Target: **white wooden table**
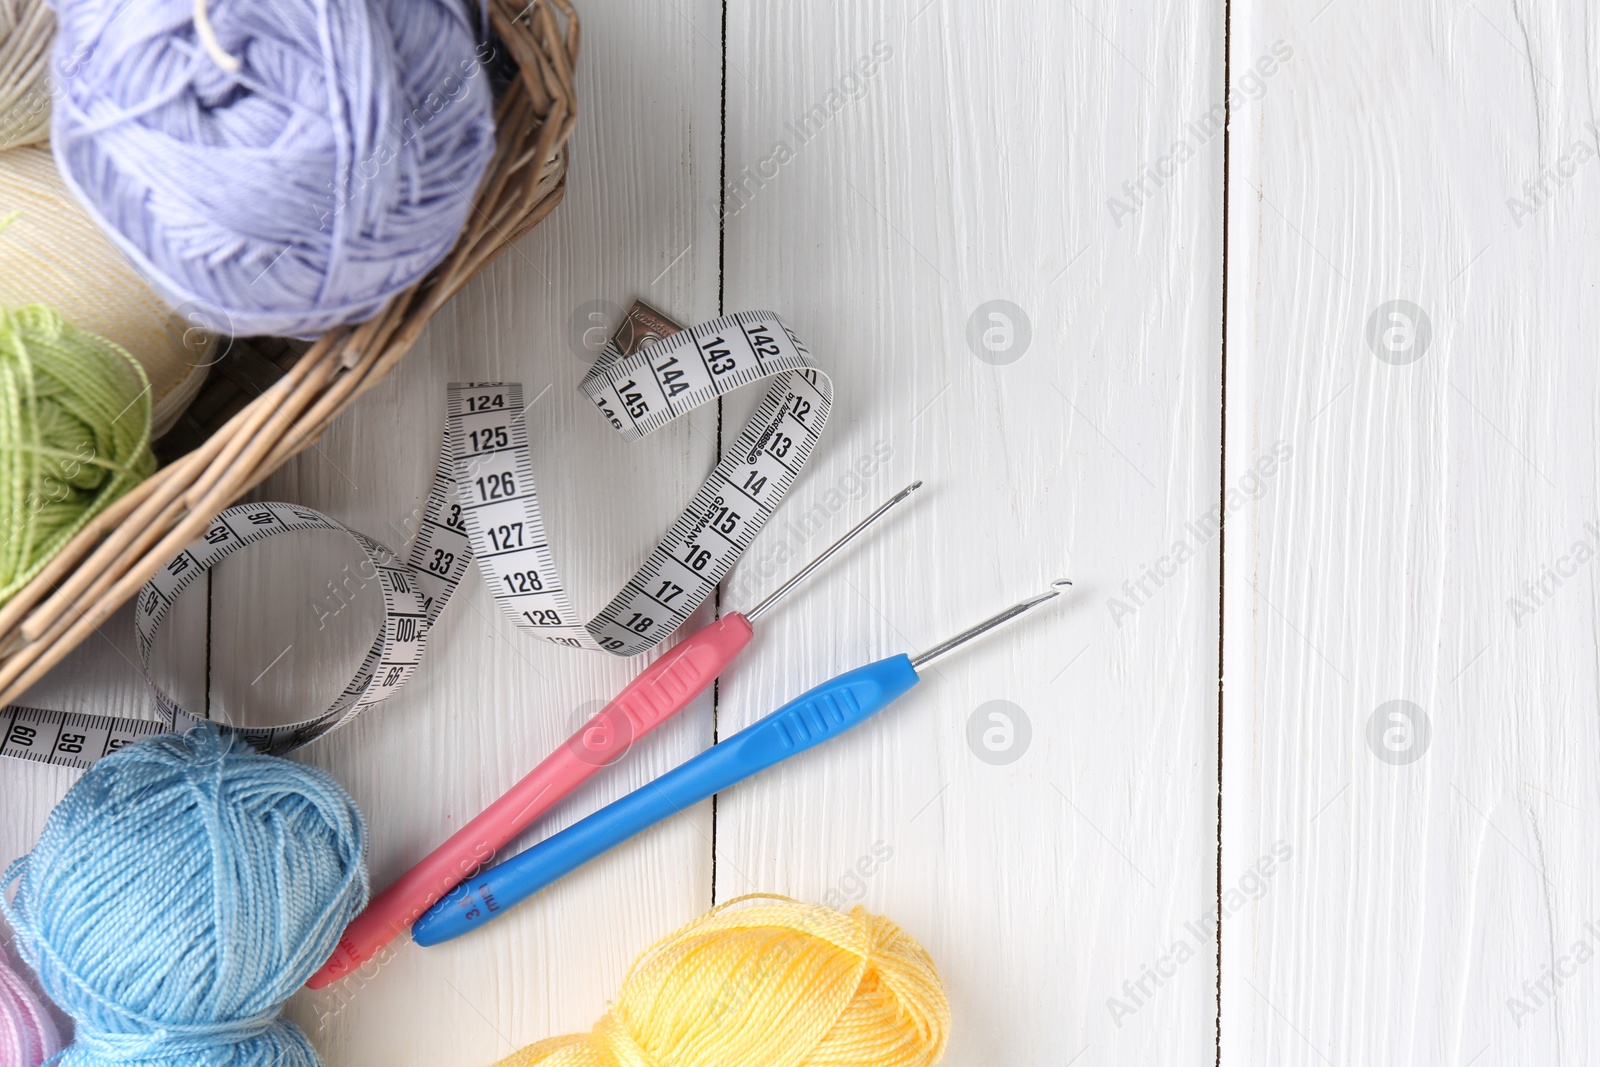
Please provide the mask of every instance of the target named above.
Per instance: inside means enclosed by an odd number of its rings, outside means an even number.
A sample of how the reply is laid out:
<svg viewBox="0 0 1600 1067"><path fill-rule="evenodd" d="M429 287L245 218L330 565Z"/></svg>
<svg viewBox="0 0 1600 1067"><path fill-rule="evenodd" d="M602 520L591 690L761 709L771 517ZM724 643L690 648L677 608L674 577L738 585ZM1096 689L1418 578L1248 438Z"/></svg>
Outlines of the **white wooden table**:
<svg viewBox="0 0 1600 1067"><path fill-rule="evenodd" d="M772 618L720 687L545 821L537 836L568 824L842 668L926 644L1065 573L1078 583L1069 604L939 667L928 684L863 729L658 828L557 884L488 932L432 951L409 946L371 979L291 1005L332 1067L486 1064L539 1036L588 1028L639 949L719 901L760 889L888 913L927 945L947 978L955 1021L949 1064L1542 1064L1594 1062L1600 915L1593 844L1597 823L1597 374L1589 349L1599 327L1592 9L1333 0L1137 5L899 0L811 5L585 0L579 127L566 203L443 313L404 364L260 495L308 503L397 546L425 495L450 379L525 381L537 472L561 566L592 611L620 584L709 468L751 401L705 410L641 445L620 444L574 390L588 362L581 334L640 296L685 322L754 306L779 310L830 368L839 400L819 456L721 597L725 610L747 606L781 577L778 546L803 557L914 476L926 496ZM415 682L380 712L301 753L345 782L369 817L374 885L384 885L529 768L640 666L533 643L513 632L473 577L449 610ZM361 653L379 606L346 544L307 538L225 566L175 629L164 677L213 712L301 717L333 696ZM124 617L38 688L30 702L131 714L145 708ZM74 773L9 764L0 769L0 863L25 851Z"/></svg>

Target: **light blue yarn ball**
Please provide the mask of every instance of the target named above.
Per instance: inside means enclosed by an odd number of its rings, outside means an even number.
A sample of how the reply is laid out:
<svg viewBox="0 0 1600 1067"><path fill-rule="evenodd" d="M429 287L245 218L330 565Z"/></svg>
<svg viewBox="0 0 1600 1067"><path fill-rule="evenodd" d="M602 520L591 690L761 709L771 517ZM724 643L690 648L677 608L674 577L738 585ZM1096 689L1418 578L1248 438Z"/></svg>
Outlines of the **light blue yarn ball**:
<svg viewBox="0 0 1600 1067"><path fill-rule="evenodd" d="M76 1021L76 1042L61 1055L60 1067L136 1064L185 1067L317 1067L318 1058L302 1031L278 1016L282 1003L329 957L344 927L365 904L368 892L362 817L348 794L326 772L255 752L243 742L208 726L183 735L163 735L137 743L93 765L52 811L38 845L7 872L5 885L20 879L15 899L3 908L17 935L17 945L52 999Z"/></svg>
<svg viewBox="0 0 1600 1067"><path fill-rule="evenodd" d="M204 0L217 45L240 66L230 73L198 36L194 0L58 0L52 145L63 177L100 225L169 303L198 305L209 320L237 335L312 335L377 314L392 296L422 279L450 250L470 213L475 191L495 151L492 88L483 64L492 54L477 38L480 16L462 0Z"/></svg>

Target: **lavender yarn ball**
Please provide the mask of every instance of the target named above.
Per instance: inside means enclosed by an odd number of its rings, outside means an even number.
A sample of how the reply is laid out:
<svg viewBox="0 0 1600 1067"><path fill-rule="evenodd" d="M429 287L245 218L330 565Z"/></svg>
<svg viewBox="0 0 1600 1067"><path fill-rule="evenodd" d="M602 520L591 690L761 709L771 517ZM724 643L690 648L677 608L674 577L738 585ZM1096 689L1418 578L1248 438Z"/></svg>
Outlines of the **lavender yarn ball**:
<svg viewBox="0 0 1600 1067"><path fill-rule="evenodd" d="M478 41L479 16L459 0L206 0L198 17L195 0L59 0L52 145L64 179L101 226L163 297L175 306L197 305L232 333L308 336L377 315L391 297L422 279L450 251L471 210L475 191L495 151L492 88L483 67L493 50Z"/></svg>

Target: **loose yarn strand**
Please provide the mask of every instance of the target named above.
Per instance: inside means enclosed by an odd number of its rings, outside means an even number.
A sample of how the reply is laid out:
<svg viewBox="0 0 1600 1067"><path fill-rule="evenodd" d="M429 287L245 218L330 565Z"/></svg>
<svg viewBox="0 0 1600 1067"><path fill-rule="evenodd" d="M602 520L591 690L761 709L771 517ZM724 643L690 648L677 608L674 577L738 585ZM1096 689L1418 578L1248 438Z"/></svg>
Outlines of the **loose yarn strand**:
<svg viewBox="0 0 1600 1067"><path fill-rule="evenodd" d="M194 0L194 21L198 37L207 52L220 68L231 74L236 73L241 69L240 60L223 49L216 36L215 31L210 21L206 0Z"/></svg>

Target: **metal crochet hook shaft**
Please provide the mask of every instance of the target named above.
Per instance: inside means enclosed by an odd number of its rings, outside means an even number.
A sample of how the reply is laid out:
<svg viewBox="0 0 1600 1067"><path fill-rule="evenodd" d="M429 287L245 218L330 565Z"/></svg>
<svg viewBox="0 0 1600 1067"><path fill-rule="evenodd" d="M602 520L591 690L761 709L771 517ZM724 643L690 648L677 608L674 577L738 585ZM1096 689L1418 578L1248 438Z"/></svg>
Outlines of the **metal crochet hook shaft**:
<svg viewBox="0 0 1600 1067"><path fill-rule="evenodd" d="M1070 580L1058 579L1044 592L1020 602L982 621L954 636L911 658L913 668L921 668L949 654L962 646L1030 613L1065 592L1072 584Z"/></svg>
<svg viewBox="0 0 1600 1067"><path fill-rule="evenodd" d="M1053 583L1047 591L1014 605L912 658L902 654L852 670L817 686L766 717L646 785L509 860L463 882L454 892L428 910L411 929L415 940L424 946L439 944L482 926L521 900L643 830L775 764L841 734L886 707L920 681L917 669L1057 599L1070 583L1064 580Z"/></svg>
<svg viewBox="0 0 1600 1067"><path fill-rule="evenodd" d="M561 799L604 766L620 757L635 741L693 701L737 657L753 637L752 623L836 554L908 498L923 484L919 480L903 489L865 517L747 614L732 613L715 621L675 645L654 662L564 744L478 816L377 896L346 930L333 955L307 984L318 989L340 978L370 959L409 927L423 912L474 872Z"/></svg>
<svg viewBox="0 0 1600 1067"><path fill-rule="evenodd" d="M755 606L744 614L747 621L754 623L838 552L890 510L908 498L924 485L920 479L905 487L863 519Z"/></svg>

